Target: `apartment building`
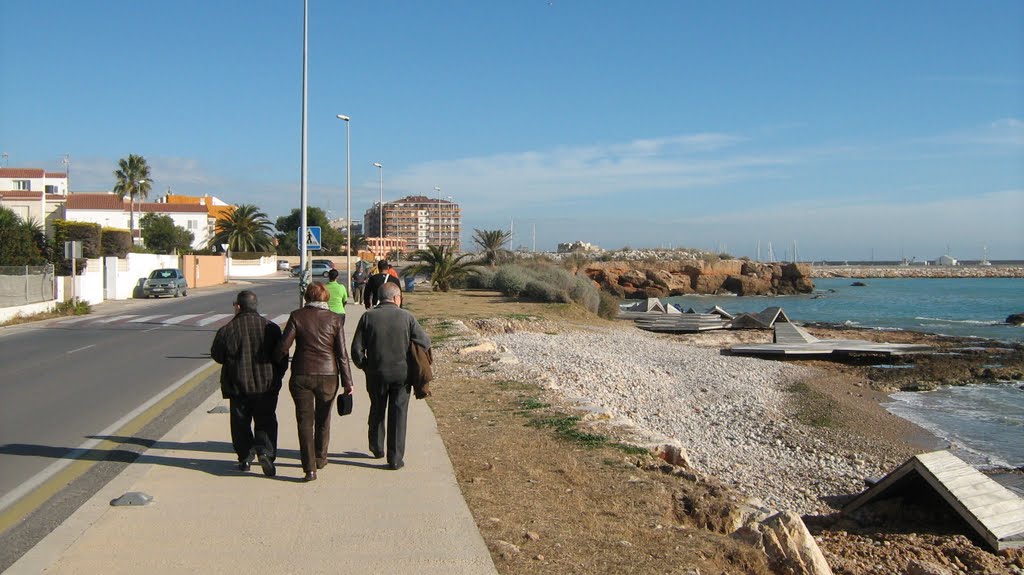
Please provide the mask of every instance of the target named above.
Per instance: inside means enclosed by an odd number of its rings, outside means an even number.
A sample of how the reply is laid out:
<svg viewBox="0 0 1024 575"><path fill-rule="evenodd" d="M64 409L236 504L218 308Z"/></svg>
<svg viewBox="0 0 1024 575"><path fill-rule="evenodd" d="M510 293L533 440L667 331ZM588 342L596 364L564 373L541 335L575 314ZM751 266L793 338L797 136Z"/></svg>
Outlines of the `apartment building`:
<svg viewBox="0 0 1024 575"><path fill-rule="evenodd" d="M455 251L460 251L461 221L461 210L458 204L449 200L424 196L408 196L401 199L383 204L383 211L379 203L375 203L364 215L364 227L367 237L398 238L406 253L426 248L430 245L452 246ZM381 234L381 217L383 221L383 234Z"/></svg>

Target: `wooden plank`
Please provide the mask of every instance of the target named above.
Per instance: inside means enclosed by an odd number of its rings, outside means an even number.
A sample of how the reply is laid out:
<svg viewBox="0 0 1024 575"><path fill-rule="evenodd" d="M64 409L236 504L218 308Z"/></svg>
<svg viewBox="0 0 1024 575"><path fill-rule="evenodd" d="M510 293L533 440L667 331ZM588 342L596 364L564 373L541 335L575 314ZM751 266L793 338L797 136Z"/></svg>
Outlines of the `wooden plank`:
<svg viewBox="0 0 1024 575"><path fill-rule="evenodd" d="M1021 519L1015 522L999 527L994 533L997 539L1001 540L1020 535L1024 535L1024 519Z"/></svg>

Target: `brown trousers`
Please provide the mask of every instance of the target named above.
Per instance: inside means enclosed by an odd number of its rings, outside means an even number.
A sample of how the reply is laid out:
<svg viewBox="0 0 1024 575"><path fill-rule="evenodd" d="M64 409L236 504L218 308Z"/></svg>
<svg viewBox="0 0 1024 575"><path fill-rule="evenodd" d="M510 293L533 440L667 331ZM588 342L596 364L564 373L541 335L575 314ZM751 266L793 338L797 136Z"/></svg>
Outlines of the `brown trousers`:
<svg viewBox="0 0 1024 575"><path fill-rule="evenodd" d="M294 400L302 467L305 472L315 471L327 463L332 406L339 387L339 375L292 375L289 383L289 390Z"/></svg>

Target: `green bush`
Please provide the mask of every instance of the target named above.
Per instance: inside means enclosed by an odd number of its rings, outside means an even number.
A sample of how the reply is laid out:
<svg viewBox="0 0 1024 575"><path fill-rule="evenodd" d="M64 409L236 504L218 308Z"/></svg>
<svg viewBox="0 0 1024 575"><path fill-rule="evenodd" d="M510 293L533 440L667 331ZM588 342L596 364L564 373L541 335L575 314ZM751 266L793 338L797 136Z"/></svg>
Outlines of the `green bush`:
<svg viewBox="0 0 1024 575"><path fill-rule="evenodd" d="M501 266L495 275L493 283L495 289L511 297L518 297L524 290L527 284L532 278L528 271L520 266L516 265Z"/></svg>
<svg viewBox="0 0 1024 575"><path fill-rule="evenodd" d="M475 289L495 289L494 284L495 277L497 272L493 269L482 266L474 268L475 273L466 277L466 286Z"/></svg>
<svg viewBox="0 0 1024 575"><path fill-rule="evenodd" d="M607 319L616 319L620 310L620 299L609 293L604 291L598 291L599 300L599 304L597 312L600 317Z"/></svg>
<svg viewBox="0 0 1024 575"><path fill-rule="evenodd" d="M55 309L56 312L62 315L85 315L91 313L91 305L88 301L80 300L70 301L60 302L56 304Z"/></svg>
<svg viewBox="0 0 1024 575"><path fill-rule="evenodd" d="M114 228L101 228L100 233L101 256L123 258L130 252L132 245L131 237L130 233L126 230Z"/></svg>
<svg viewBox="0 0 1024 575"><path fill-rule="evenodd" d="M59 252L63 253L64 241L82 241L83 257L88 259L101 257L101 226L98 224L82 222L75 222L58 219L54 221L54 240Z"/></svg>

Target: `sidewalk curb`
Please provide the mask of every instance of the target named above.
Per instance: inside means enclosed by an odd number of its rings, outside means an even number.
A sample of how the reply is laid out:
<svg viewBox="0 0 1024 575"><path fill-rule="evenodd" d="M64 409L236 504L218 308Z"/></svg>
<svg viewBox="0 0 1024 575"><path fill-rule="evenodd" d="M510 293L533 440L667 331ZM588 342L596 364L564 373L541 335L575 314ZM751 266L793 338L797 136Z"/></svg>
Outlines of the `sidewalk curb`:
<svg viewBox="0 0 1024 575"><path fill-rule="evenodd" d="M3 575L13 575L21 573L40 573L50 566L110 508L110 501L130 490L133 485L151 472L156 464L129 464L123 471L98 491L83 505L5 571ZM149 449L159 448L161 444L179 441L190 433L211 408L220 403L220 390L218 389L202 402L193 412L189 414Z"/></svg>

